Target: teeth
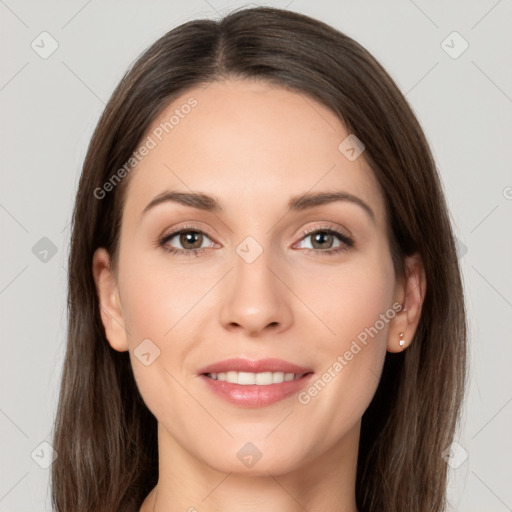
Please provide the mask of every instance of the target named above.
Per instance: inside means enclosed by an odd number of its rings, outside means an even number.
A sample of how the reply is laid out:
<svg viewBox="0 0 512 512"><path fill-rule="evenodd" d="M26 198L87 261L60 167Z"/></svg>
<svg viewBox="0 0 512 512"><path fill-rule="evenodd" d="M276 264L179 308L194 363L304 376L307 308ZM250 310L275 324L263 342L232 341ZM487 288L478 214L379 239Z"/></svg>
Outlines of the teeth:
<svg viewBox="0 0 512 512"><path fill-rule="evenodd" d="M230 371L226 372L206 374L212 379L240 385L264 385L277 384L300 378L303 375L297 375L292 373L276 372L265 372L257 373L243 372Z"/></svg>

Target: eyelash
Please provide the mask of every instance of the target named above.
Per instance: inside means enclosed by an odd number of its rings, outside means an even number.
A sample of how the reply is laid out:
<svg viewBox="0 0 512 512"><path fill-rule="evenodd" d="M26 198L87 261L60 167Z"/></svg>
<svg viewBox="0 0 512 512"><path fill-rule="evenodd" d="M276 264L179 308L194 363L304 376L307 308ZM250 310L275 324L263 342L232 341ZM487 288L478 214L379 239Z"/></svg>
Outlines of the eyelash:
<svg viewBox="0 0 512 512"><path fill-rule="evenodd" d="M334 235L344 244L333 250L319 250L306 248L305 251L311 251L317 254L320 253L321 255L330 256L344 252L353 247L354 243L353 239L337 230L330 227L321 227L315 226L304 231L302 234L301 240L319 232ZM177 230L164 236L157 241L157 245L166 251L173 254L183 255L188 257L193 256L198 256L206 251L207 248L191 249L193 250L178 249L166 245L168 241L181 234L191 232L198 233L210 238L208 234L192 226L184 226Z"/></svg>

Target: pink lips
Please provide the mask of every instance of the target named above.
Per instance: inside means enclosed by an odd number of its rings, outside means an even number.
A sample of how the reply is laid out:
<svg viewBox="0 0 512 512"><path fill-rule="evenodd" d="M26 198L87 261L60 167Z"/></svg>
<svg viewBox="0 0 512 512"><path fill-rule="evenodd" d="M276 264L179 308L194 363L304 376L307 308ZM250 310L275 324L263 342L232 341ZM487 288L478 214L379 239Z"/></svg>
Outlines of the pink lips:
<svg viewBox="0 0 512 512"><path fill-rule="evenodd" d="M199 371L200 377L212 392L232 404L245 408L254 408L268 406L297 393L310 381L314 374L311 369L299 366L289 362L278 359L267 359L254 361L238 358L233 358L214 363L203 368ZM274 372L293 373L298 377L290 381L266 385L241 385L212 379L205 374L227 372L229 371L260 373L265 372Z"/></svg>
<svg viewBox="0 0 512 512"><path fill-rule="evenodd" d="M198 374L228 372L226 371L251 372L257 373L264 372L277 372L292 373L299 375L311 372L313 369L298 366L292 363L279 359L264 359L255 361L239 358L231 358L211 364L199 370Z"/></svg>

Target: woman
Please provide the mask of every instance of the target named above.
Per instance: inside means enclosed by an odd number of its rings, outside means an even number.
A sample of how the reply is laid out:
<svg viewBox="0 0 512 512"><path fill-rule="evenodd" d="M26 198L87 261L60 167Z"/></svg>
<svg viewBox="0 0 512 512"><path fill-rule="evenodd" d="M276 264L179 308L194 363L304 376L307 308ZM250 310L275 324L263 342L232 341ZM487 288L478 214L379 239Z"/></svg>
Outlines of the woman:
<svg viewBox="0 0 512 512"><path fill-rule="evenodd" d="M391 78L366 50L347 36L318 21L296 13L267 7L236 11L219 21L191 21L165 34L138 59L115 90L97 126L86 157L76 199L69 266L69 312L68 343L53 442L58 455L52 469L52 497L56 511L276 510L391 511L437 512L446 509L447 464L442 455L454 438L465 385L466 327L461 280L448 213L432 154L413 112Z"/></svg>

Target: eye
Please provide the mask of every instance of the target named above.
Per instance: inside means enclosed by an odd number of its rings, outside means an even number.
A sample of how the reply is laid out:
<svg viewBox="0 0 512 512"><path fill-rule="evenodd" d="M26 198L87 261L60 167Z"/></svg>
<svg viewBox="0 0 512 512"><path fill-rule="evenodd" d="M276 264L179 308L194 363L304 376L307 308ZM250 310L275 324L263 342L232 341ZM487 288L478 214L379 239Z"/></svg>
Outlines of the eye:
<svg viewBox="0 0 512 512"><path fill-rule="evenodd" d="M207 240L211 240L207 234L197 228L185 226L166 235L159 239L157 245L170 253L187 256L198 256L206 251L206 248L213 246L213 243L207 243ZM306 239L312 239L309 247L300 246L299 248L307 251L311 251L315 254L332 255L343 252L354 246L354 242L352 238L337 230L330 227L315 227L304 231L300 244L303 244Z"/></svg>
<svg viewBox="0 0 512 512"><path fill-rule="evenodd" d="M333 255L347 250L355 245L353 239L341 232L330 227L315 227L305 231L305 236L301 239L304 241L308 239L311 239L310 247L299 247L325 255Z"/></svg>
<svg viewBox="0 0 512 512"><path fill-rule="evenodd" d="M166 235L159 240L158 245L171 253L189 256L196 255L196 256L205 251L206 246L211 248L212 244L203 245L206 239L210 240L207 234L202 231L195 228L185 227ZM176 244L180 245L184 248L176 247Z"/></svg>

